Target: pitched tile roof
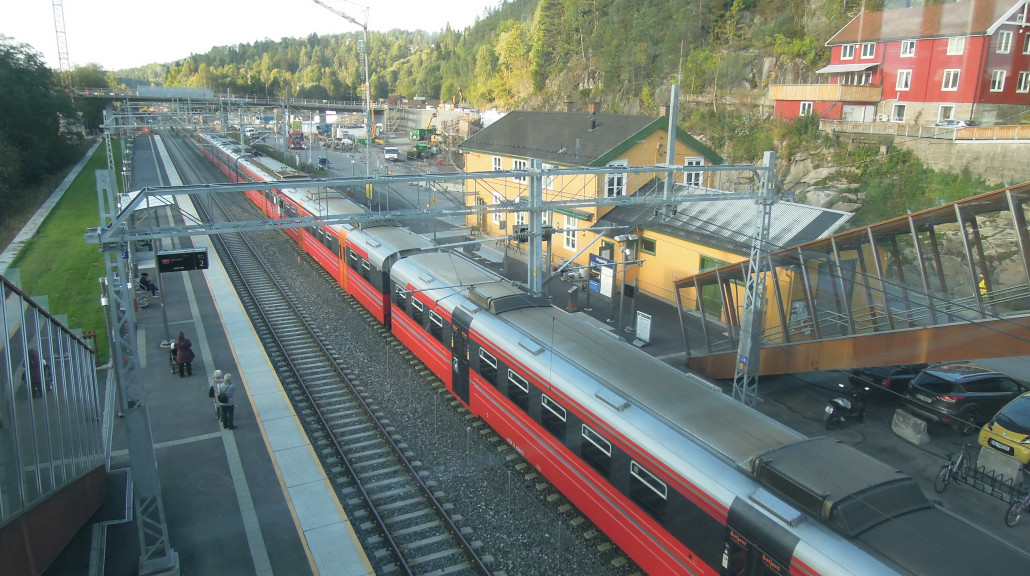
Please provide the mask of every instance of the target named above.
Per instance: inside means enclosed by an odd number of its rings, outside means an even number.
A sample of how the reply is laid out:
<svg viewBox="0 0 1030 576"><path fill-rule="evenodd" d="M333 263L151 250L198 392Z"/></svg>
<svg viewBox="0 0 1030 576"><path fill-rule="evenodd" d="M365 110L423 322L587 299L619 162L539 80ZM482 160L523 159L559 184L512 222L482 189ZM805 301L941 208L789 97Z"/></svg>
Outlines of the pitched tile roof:
<svg viewBox="0 0 1030 576"><path fill-rule="evenodd" d="M547 163L563 166L603 166L634 145L637 141L658 130L666 130L668 121L665 117L613 114L591 114L580 112L557 112L513 111L473 135L458 147L463 152L478 152L508 157L535 158ZM721 164L724 159L681 129L678 129L677 138L712 164Z"/></svg>
<svg viewBox="0 0 1030 576"><path fill-rule="evenodd" d="M852 43L936 37L972 36L983 35L1008 12L1016 6L1023 4L1023 0L978 0L971 2L951 3L864 13L858 15L827 42L827 46Z"/></svg>

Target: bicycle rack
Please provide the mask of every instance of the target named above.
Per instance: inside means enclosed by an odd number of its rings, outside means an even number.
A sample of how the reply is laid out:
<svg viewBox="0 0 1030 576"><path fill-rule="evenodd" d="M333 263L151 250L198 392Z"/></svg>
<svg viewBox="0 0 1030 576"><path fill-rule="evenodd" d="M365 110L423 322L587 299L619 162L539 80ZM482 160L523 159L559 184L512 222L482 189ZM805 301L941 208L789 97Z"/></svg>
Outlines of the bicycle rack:
<svg viewBox="0 0 1030 576"><path fill-rule="evenodd" d="M1030 489L1030 484L1026 481L1017 482L1015 478L1010 478L993 470L988 470L983 466L976 466L970 452L965 455L971 462L967 474L963 475L957 473L952 476L952 481L962 483L1002 501L1009 504L1015 500L1021 500Z"/></svg>

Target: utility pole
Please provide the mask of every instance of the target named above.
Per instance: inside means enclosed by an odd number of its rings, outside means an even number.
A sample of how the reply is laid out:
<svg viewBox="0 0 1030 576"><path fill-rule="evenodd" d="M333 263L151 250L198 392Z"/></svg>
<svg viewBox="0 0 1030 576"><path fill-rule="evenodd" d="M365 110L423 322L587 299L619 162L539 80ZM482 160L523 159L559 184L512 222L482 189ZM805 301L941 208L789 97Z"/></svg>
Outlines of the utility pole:
<svg viewBox="0 0 1030 576"><path fill-rule="evenodd" d="M732 394L734 398L749 406L753 406L757 399L757 388L764 321L766 278L767 274L766 256L770 230L772 205L776 202L775 189L775 152L768 151L764 154L759 197L755 200L759 208L746 276L744 304L741 316L738 347Z"/></svg>
<svg viewBox="0 0 1030 576"><path fill-rule="evenodd" d="M362 55L363 59L365 90L365 127L366 136L365 140L366 158L366 178L370 177L371 163L371 146L373 129L372 124L372 107L368 61L368 30L367 25L369 8L365 6L364 15L364 22L359 22L354 18L320 0L311 0L315 3L354 24L361 27L363 31L363 40L359 43L358 50Z"/></svg>

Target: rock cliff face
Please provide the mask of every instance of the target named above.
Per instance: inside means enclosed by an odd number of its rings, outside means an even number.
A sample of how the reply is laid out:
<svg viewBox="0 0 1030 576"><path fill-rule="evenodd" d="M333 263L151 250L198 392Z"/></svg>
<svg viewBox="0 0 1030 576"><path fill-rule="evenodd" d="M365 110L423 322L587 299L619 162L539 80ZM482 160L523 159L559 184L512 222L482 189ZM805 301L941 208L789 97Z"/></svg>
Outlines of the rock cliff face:
<svg viewBox="0 0 1030 576"><path fill-rule="evenodd" d="M1028 272L1019 248L1016 225L1011 213L1005 211L976 215L976 222L983 249L987 279L992 297L1001 311L1028 308ZM932 293L952 301L966 299L966 305L974 306L980 265L974 230L971 224L966 225L974 262L970 267L959 223L952 221L935 226L941 270L938 275L928 233L921 233L919 239ZM982 168L979 175L1000 188L1030 179L1030 164L1015 150L1000 150L997 144L966 143L957 148L954 142L931 143L923 142L912 149L925 163L938 169L962 170L987 161L990 151L994 150L993 169ZM796 200L810 205L854 212L861 208L864 198L860 189L844 177L844 169L833 167L815 167L825 159L817 154L794 156L783 179L784 187L795 194ZM917 260L917 252L910 233L897 236L900 268L892 255L886 260L884 271L889 280L919 293L923 292L923 280ZM1017 150L1025 155L1027 144ZM886 243L880 249L890 249ZM941 277L945 288L942 294Z"/></svg>

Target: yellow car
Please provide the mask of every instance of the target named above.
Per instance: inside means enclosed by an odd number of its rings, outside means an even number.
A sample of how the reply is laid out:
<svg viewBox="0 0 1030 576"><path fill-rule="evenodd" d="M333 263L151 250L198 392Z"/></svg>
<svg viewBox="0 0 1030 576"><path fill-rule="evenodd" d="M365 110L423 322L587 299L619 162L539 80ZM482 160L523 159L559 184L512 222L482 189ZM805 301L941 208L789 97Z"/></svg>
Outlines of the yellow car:
<svg viewBox="0 0 1030 576"><path fill-rule="evenodd" d="M1011 401L1002 408L993 419L982 428L978 440L980 445L991 448L1016 459L1026 466L1030 460L1030 392L1021 395Z"/></svg>

